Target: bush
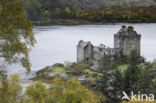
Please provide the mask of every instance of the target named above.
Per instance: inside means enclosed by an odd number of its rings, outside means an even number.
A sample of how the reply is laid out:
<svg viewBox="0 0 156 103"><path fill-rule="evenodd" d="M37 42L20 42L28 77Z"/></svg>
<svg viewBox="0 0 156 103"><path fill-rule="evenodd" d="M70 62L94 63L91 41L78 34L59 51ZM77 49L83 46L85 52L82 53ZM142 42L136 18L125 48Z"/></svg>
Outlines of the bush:
<svg viewBox="0 0 156 103"><path fill-rule="evenodd" d="M74 79L70 79L66 81L61 80L63 79L56 78L54 79L53 79L51 83L49 88L46 88L46 87L43 83L39 82L34 83L27 87L26 91L26 95L28 96L26 101L28 101L25 103L99 103L99 102L102 97L103 96L98 96L91 91L84 87L84 85L83 87L79 81L75 81Z"/></svg>
<svg viewBox="0 0 156 103"><path fill-rule="evenodd" d="M70 66L68 70L69 72L68 73L72 75L80 76L85 74L85 69L89 69L86 67L89 67L85 64L74 64Z"/></svg>
<svg viewBox="0 0 156 103"><path fill-rule="evenodd" d="M54 67L58 67L65 68L64 64L58 63L57 63L52 66Z"/></svg>

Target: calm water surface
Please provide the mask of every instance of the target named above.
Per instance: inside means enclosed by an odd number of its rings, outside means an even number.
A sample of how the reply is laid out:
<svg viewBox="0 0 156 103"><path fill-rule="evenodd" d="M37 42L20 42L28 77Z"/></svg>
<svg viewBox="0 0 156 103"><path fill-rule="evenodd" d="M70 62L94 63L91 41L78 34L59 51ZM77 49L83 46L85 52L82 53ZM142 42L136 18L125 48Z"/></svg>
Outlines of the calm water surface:
<svg viewBox="0 0 156 103"><path fill-rule="evenodd" d="M46 66L51 65L55 63L64 63L65 61L69 61L76 62L76 46L79 40L91 41L93 45L98 45L102 43L106 45L106 46L113 47L113 35L118 32L122 25L132 25L139 34L142 34L141 45L141 55L147 58L147 60L152 61L155 57L156 59L156 23L151 23L153 24L118 24L110 25L112 24L104 25L87 25L67 26L38 26L34 28L35 38L36 36L37 43L30 53L30 58L32 65L32 71L35 71L40 69ZM23 74L27 71L25 69L18 65L13 65L9 67L8 72L11 73L18 73Z"/></svg>

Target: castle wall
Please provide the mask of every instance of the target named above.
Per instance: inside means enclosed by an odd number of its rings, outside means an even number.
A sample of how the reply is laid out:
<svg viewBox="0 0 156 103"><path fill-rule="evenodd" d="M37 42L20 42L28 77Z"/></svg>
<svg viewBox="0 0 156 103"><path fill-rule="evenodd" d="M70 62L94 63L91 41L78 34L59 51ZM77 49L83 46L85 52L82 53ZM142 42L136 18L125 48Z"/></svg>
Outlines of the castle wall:
<svg viewBox="0 0 156 103"><path fill-rule="evenodd" d="M114 47L116 48L120 48L122 52L122 55L129 55L132 50L134 50L140 54L140 41L141 35L114 35Z"/></svg>
<svg viewBox="0 0 156 103"><path fill-rule="evenodd" d="M132 50L134 50L140 54L140 43L141 35L139 34L137 34L137 32L133 30L133 27L130 27L126 28L126 26L123 26L119 31L118 33L114 34L114 48L105 47L104 45L97 46L93 46L90 42L85 42L81 40L77 46L77 61L78 63L83 62L88 62L93 65L90 67L95 70L99 68L101 64L100 62L102 57L105 55L109 55L110 56L114 59L115 59L123 55L129 55Z"/></svg>
<svg viewBox="0 0 156 103"><path fill-rule="evenodd" d="M93 58L93 49L94 47L89 43L84 49L84 60L87 62L91 61Z"/></svg>
<svg viewBox="0 0 156 103"><path fill-rule="evenodd" d="M77 61L78 63L83 62L88 62L92 61L93 57L93 50L94 46L89 42L86 42L80 41L78 45L77 46Z"/></svg>
<svg viewBox="0 0 156 103"><path fill-rule="evenodd" d="M79 63L84 61L84 49L79 46L79 43L77 46L77 62Z"/></svg>

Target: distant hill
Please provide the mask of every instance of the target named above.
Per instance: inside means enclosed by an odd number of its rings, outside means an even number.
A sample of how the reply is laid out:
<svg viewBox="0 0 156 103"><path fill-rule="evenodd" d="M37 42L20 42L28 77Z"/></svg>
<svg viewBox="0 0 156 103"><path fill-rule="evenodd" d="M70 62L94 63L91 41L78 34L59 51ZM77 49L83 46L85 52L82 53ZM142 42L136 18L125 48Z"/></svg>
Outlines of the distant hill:
<svg viewBox="0 0 156 103"><path fill-rule="evenodd" d="M48 7L55 8L62 8L66 6L67 6L74 9L77 8L86 10L91 9L96 9L100 7L107 6L124 6L129 7L144 6L156 5L156 0L19 0L21 1L25 4L23 5L28 5L32 3L34 3L44 5L48 5Z"/></svg>
<svg viewBox="0 0 156 103"><path fill-rule="evenodd" d="M91 11L99 9L99 8L110 7L118 6L123 7L134 7L147 6L156 5L156 0L19 0L21 1L23 5L25 10L25 14L28 19L32 21L47 21L53 19L75 19L73 15L77 14L78 12L85 11Z"/></svg>
<svg viewBox="0 0 156 103"><path fill-rule="evenodd" d="M142 6L146 6L155 5L156 4L156 0L76 0L81 4L79 5L83 8L93 9L98 8L104 6L122 6L131 7Z"/></svg>

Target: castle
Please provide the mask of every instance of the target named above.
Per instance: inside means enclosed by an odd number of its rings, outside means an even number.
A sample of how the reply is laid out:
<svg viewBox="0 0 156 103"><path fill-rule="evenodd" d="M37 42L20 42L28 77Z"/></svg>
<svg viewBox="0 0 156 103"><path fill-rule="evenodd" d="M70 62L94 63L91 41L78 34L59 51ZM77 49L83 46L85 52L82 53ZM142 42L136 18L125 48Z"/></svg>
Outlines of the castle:
<svg viewBox="0 0 156 103"><path fill-rule="evenodd" d="M109 55L114 58L118 57L123 56L129 55L132 50L135 50L139 55L140 53L140 43L141 35L136 32L132 26L126 27L127 26L122 26L120 30L115 34L114 35L114 48L110 48L105 46L106 45L101 44L100 46L96 46L92 45L90 41L89 42L85 42L81 40L79 42L77 46L77 61L78 63L83 62L88 62L92 64L91 68L94 69L98 69L100 65L101 56L102 58L105 55Z"/></svg>

